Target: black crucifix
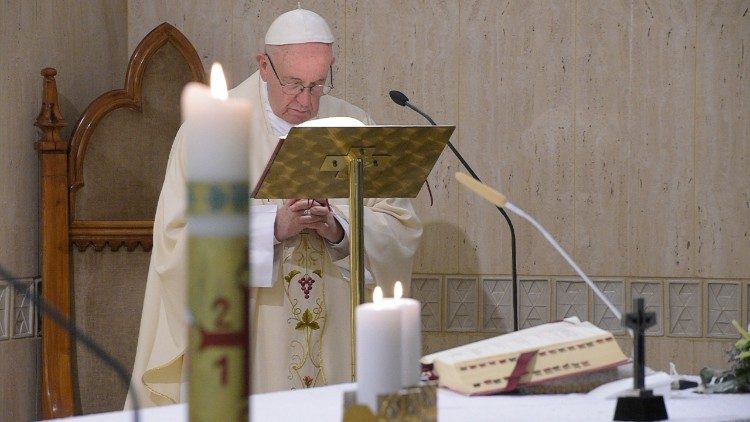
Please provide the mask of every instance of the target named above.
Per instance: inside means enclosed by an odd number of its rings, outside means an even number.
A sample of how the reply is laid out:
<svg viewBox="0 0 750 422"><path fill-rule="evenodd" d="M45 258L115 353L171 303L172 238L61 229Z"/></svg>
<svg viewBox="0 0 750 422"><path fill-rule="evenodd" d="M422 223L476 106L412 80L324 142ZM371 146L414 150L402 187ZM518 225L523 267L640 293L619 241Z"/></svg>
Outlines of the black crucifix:
<svg viewBox="0 0 750 422"><path fill-rule="evenodd" d="M663 397L654 395L652 390L645 389L645 330L656 324L656 315L652 312L644 312L644 298L636 298L633 302L634 312L626 314L621 323L633 331L634 351L633 373L634 387L632 395L618 397L614 420L619 421L654 421L668 419Z"/></svg>

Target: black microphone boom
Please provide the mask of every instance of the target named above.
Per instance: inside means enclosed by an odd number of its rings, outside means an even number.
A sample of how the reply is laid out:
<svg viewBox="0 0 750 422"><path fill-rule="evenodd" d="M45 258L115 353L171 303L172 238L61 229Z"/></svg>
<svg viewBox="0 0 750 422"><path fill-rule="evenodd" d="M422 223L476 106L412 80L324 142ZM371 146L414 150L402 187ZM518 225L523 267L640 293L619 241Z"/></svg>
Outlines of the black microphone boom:
<svg viewBox="0 0 750 422"><path fill-rule="evenodd" d="M512 282L513 322L513 330L518 331L518 316L517 291L518 289L516 257L516 238L514 228L510 218L503 208L496 207L505 219L508 225L511 237ZM389 93L391 99L398 105L408 107L415 111L427 119L432 126L437 124L425 113L410 103L408 97L400 91L391 90ZM464 167L474 179L481 182L481 180L450 141L448 141L448 146Z"/></svg>

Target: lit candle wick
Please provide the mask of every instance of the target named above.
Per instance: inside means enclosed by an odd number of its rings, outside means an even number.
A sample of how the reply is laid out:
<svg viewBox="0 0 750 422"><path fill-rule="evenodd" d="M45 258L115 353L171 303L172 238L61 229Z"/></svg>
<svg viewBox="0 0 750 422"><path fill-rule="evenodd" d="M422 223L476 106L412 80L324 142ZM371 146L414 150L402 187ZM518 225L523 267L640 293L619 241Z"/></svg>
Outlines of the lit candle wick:
<svg viewBox="0 0 750 422"><path fill-rule="evenodd" d="M396 281L395 285L394 286L394 298L396 299L400 299L403 295L403 289L402 284L400 281Z"/></svg>
<svg viewBox="0 0 750 422"><path fill-rule="evenodd" d="M376 286L373 292L373 303L378 304L380 304L383 300L383 294L382 290L380 286Z"/></svg>
<svg viewBox="0 0 750 422"><path fill-rule="evenodd" d="M215 98L225 100L228 98L228 93L226 80L224 74L222 67L218 62L213 63L211 70L210 83L211 95Z"/></svg>

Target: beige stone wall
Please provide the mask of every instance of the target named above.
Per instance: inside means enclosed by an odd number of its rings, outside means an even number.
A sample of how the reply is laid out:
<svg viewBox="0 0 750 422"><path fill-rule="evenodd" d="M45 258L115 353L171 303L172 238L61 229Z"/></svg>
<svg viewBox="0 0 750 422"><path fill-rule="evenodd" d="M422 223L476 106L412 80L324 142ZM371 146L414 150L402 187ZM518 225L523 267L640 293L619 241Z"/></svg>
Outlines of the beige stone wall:
<svg viewBox="0 0 750 422"><path fill-rule="evenodd" d="M750 41L750 1L635 2L631 1L395 1L315 0L302 3L330 21L336 38L335 94L367 109L379 123L424 124L420 116L389 101L387 91L397 88L440 123L458 125L452 140L483 179L507 194L510 200L537 218L621 306L628 308L632 295L645 295L662 322L649 338L649 355L660 370L670 360L689 373L707 364L722 364L722 351L731 343L727 320L740 319L747 325L750 284L750 101L750 62L744 58L745 41ZM95 94L120 86L125 62L139 40L162 20L176 25L195 44L207 68L213 60L224 63L230 83L238 83L255 70L254 55L273 16L296 6L298 1L170 0L87 1L9 1L0 7L0 93L0 128L5 154L0 155L0 238L0 261L22 279L37 278L37 169L32 122L39 108L39 68L56 66L64 116L72 123ZM426 349L433 350L507 331L508 312L503 293L510 275L509 234L498 212L458 186L451 176L460 163L446 150L429 178L435 202L432 207L425 188L415 201L425 225L424 240L414 267L422 280L413 294L425 297ZM605 325L613 322L566 265L530 226L514 217L527 325L573 313ZM10 385L30 398L38 386L30 353L36 353L38 339L0 341L0 419L32 419L36 402L9 398Z"/></svg>
<svg viewBox="0 0 750 422"><path fill-rule="evenodd" d="M318 12L331 22L336 36L335 94L367 109L380 123L423 124L421 116L391 103L388 90L400 89L438 122L457 125L453 141L483 180L507 194L511 201L536 217L621 308L629 309L633 297L644 296L661 323L649 332L650 363L661 370L672 360L682 371L695 372L705 365L725 365L723 351L732 344L731 318L747 323L750 270L750 143L748 61L744 59L744 41L750 41L749 1L720 2L544 1L338 1L305 1L303 6ZM509 295L510 255L509 232L499 212L458 186L451 176L460 166L447 149L429 177L435 202L432 207L425 188L415 200L426 229L414 270L421 276L412 293L428 304L423 313L427 352L506 331L510 326ZM205 62L222 61L235 84L256 69L253 58L270 18L297 5L297 1L218 1L129 1L129 47L162 19L177 25L195 43ZM522 327L576 314L617 332L620 327L533 227L513 216L516 229Z"/></svg>
<svg viewBox="0 0 750 422"><path fill-rule="evenodd" d="M126 0L93 0L83 3L76 0L3 0L0 7L0 143L3 151L0 155L0 240L0 262L16 279L31 285L39 277L38 251L38 167L37 154L33 147L39 133L33 125L41 105L41 68L56 67L62 113L71 127L86 105L104 91L122 87L127 59L126 28L127 4ZM29 306L28 299L11 293L4 281L0 280L0 406L0 421L24 421L37 419L39 381L37 362L40 342L36 329L33 310Z"/></svg>

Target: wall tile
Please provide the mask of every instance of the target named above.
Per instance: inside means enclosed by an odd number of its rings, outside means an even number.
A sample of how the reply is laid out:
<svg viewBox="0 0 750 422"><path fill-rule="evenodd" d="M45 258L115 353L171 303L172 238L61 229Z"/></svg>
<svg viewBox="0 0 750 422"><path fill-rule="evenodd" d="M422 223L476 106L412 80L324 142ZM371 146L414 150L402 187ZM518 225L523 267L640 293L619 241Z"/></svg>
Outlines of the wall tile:
<svg viewBox="0 0 750 422"><path fill-rule="evenodd" d="M152 0L148 1L134 0L128 0L127 11L127 40L128 54L132 54L138 44L148 33L151 30L161 22L167 22L180 29L182 26L182 21L188 17L180 17L180 0ZM203 54L200 50L198 54Z"/></svg>
<svg viewBox="0 0 750 422"><path fill-rule="evenodd" d="M630 18L630 42L627 79L622 81L628 92L627 139L629 143L628 190L628 214L630 275L647 275L653 277L685 277L694 275L695 264L694 253L696 246L694 231L694 175L695 36L695 1L658 2L632 2Z"/></svg>
<svg viewBox="0 0 750 422"><path fill-rule="evenodd" d="M383 124L402 124L417 125L428 124L423 117L406 108L397 106L388 96L389 90L400 90L410 98L410 102L426 112L439 124L454 125L458 123L458 88L457 80L460 69L458 50L458 27L459 7L457 2L432 2L372 1L346 0L345 51L339 62L344 72L339 80L344 91L335 91L337 95L368 111L376 122ZM456 160L447 148L433 167L428 179L434 202L431 206L430 196L425 186L412 203L424 226L421 246L416 254L414 268L418 272L449 274L461 273L470 274L480 271L459 271L459 248L465 248L466 240L457 226L460 203L457 185L452 176L458 167ZM457 131L451 141L456 144Z"/></svg>
<svg viewBox="0 0 750 422"><path fill-rule="evenodd" d="M9 322L10 308L10 295L11 289L9 285L5 282L0 281L0 340L7 340L10 336L10 326Z"/></svg>
<svg viewBox="0 0 750 422"><path fill-rule="evenodd" d="M626 274L629 268L628 215L628 165L631 137L628 132L630 56L631 29L628 23L631 12L630 1L576 1L575 66L575 182L575 234L573 256L582 257L578 264L591 276L610 274Z"/></svg>
<svg viewBox="0 0 750 422"><path fill-rule="evenodd" d="M35 336L40 337L41 335L42 321L41 308L38 306L34 306L35 309L34 316ZM42 285L42 281L40 278L36 278L34 286L34 293L38 299L42 297L42 290L41 292Z"/></svg>
<svg viewBox="0 0 750 422"><path fill-rule="evenodd" d="M572 1L547 2L543 1L503 2L477 0L460 3L460 43L458 53L461 65L458 72L459 105L458 147L483 181L504 193L513 202L535 217L566 247L573 248L573 232L570 228L574 214L573 193L574 132L573 123L574 96L573 83L574 10ZM459 221L466 238L460 249L460 272L465 273L491 273L510 274L510 234L504 219L495 208L473 193L453 185L461 204ZM520 274L568 274L572 272L541 236L528 229L521 219L510 215L517 233L518 265Z"/></svg>
<svg viewBox="0 0 750 422"><path fill-rule="evenodd" d="M634 298L644 298L644 306L646 312L654 312L656 315L656 324L645 331L646 335L656 336L660 336L664 334L664 321L665 315L663 301L663 287L661 282L657 281L635 281L630 283L630 305L631 309Z"/></svg>
<svg viewBox="0 0 750 422"><path fill-rule="evenodd" d="M695 141L695 198L697 218L697 275L706 278L732 278L747 277L750 272L750 172L750 151L748 118L750 111L748 96L750 89L750 61L744 58L750 45L750 32L748 22L750 2L746 1L729 2L697 2L697 39Z"/></svg>
<svg viewBox="0 0 750 422"><path fill-rule="evenodd" d="M21 289L14 289L12 298L13 333L12 338L22 338L34 336L35 329L34 324L34 315L35 311L31 301L30 296L34 294L33 285L33 281L29 280L18 280L24 287Z"/></svg>
<svg viewBox="0 0 750 422"><path fill-rule="evenodd" d="M668 284L669 335L676 336L689 336L693 337L700 336L702 332L702 291L700 283L688 281L670 281Z"/></svg>
<svg viewBox="0 0 750 422"><path fill-rule="evenodd" d="M505 333L513 331L513 292L511 279L494 277L481 277L481 289L482 293L481 300L482 307L481 330L486 332Z"/></svg>
<svg viewBox="0 0 750 422"><path fill-rule="evenodd" d="M428 331L441 331L441 325L442 316L441 307L441 278L438 276L422 275L413 275L411 285L411 297L419 301L421 305L421 328L423 332Z"/></svg>
<svg viewBox="0 0 750 422"><path fill-rule="evenodd" d="M592 319L594 324L615 334L622 334L626 331L619 320L599 297L592 292L593 302L593 312ZM611 303L622 312L626 309L624 301L624 291L625 289L624 282L620 280L604 280L600 281L594 281L595 285L600 289Z"/></svg>
<svg viewBox="0 0 750 422"><path fill-rule="evenodd" d="M445 327L446 331L476 331L478 326L478 310L477 279L473 277L450 276L446 276L446 304Z"/></svg>
<svg viewBox="0 0 750 422"><path fill-rule="evenodd" d="M555 310L556 320L560 320L569 317L576 316L583 321L589 321L588 302L588 294L589 288L583 281L555 280Z"/></svg>
<svg viewBox="0 0 750 422"><path fill-rule="evenodd" d="M736 320L740 323L742 317L740 312L741 298L741 287L739 283L721 282L709 282L705 283L706 290L705 295L707 303L706 336L710 337L737 338L737 331L732 324L732 320Z"/></svg>
<svg viewBox="0 0 750 422"><path fill-rule="evenodd" d="M7 246L3 253L3 264L16 278L32 277L39 273L37 254L39 249L38 206L39 186L38 158L33 146L40 134L33 124L40 110L42 78L40 72L43 67L56 67L61 113L69 125L62 130L63 135L69 134L83 108L98 95L110 89L121 88L127 59L125 52L126 1L93 0L86 2L86 7L72 7L63 1L6 1L2 3L0 17L0 68L4 70L0 82L0 125L2 132L4 150L11 152L0 158L0 169L4 182L0 184L0 202L3 206L0 222L0 238L7 239Z"/></svg>
<svg viewBox="0 0 750 422"><path fill-rule="evenodd" d="M43 67L54 67L59 72L56 76L61 113L69 125L62 130L63 139L67 138L83 109L96 97L107 91L122 87L128 57L127 50L127 0L90 0L85 2L31 0L27 1L4 1L0 7L0 67L4 75L0 78L0 124L4 154L0 154L0 174L4 175L0 188L0 238L5 240L1 263L17 278L28 279L39 276L39 163L33 142L39 138L39 130L32 125L40 110L42 78L40 72ZM0 342L0 416L0 420L38 420L38 339L28 338ZM16 311L11 304L12 291L7 290L2 327L6 336L26 335L28 329L34 332L33 322L16 324ZM27 309L21 308L23 316Z"/></svg>
<svg viewBox="0 0 750 422"><path fill-rule="evenodd" d="M0 341L0 382L2 386L0 393L0 421L34 421L39 420L41 416L38 411L40 393L39 384L39 372L37 362L41 347L41 340L37 338L26 338L24 339L15 339L8 341Z"/></svg>
<svg viewBox="0 0 750 422"><path fill-rule="evenodd" d="M528 279L519 281L519 329L527 328L543 324L549 322L550 314L549 306L550 300L550 292L549 281L545 279Z"/></svg>

